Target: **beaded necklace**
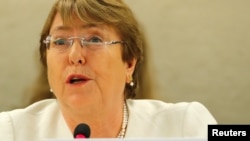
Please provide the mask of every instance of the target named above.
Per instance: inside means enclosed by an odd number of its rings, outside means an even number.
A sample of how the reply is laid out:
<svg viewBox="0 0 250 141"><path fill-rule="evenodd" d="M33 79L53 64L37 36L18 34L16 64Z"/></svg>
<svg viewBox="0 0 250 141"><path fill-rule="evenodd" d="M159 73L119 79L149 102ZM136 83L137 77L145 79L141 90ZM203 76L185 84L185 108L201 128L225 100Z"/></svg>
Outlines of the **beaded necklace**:
<svg viewBox="0 0 250 141"><path fill-rule="evenodd" d="M121 129L117 137L118 138L124 138L126 132L126 128L128 123L128 119L129 115L128 116L128 111L126 103L124 103L123 110L123 120Z"/></svg>

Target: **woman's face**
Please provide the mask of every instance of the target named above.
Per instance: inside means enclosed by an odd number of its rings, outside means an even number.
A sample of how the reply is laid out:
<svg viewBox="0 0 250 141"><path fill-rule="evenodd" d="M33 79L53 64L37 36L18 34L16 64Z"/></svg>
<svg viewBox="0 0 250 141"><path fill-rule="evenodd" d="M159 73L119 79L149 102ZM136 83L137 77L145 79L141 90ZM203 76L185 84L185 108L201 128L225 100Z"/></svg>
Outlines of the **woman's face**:
<svg viewBox="0 0 250 141"><path fill-rule="evenodd" d="M110 26L104 25L90 25L83 22L76 18L74 19L73 24L67 26L63 24L60 14L57 13L51 27L50 34L52 37L48 51L47 49L48 80L51 87L60 104L69 108L80 108L83 106L91 106L96 105L103 106L103 104L116 104L114 102L123 100L125 84L129 82L129 76L131 76L134 70L135 62L127 63L122 61L121 52L122 44L100 45L97 48L96 45L89 45L85 44L81 45L81 41L79 38L71 38L71 44L67 44L67 40L62 40L71 37L79 37L84 38L82 41L100 42L107 41L119 41L121 40L115 29ZM65 41L67 45L64 45Z"/></svg>

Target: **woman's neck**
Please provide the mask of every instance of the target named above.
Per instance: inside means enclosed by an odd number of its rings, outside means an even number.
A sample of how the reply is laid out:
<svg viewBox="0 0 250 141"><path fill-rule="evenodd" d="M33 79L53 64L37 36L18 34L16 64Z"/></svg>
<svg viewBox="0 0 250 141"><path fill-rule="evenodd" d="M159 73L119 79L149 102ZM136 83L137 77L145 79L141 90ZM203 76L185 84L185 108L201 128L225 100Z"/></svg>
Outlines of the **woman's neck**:
<svg viewBox="0 0 250 141"><path fill-rule="evenodd" d="M82 112L71 112L75 110L66 109L62 108L62 113L65 120L68 126L72 133L74 132L76 126L80 123L84 123L89 125L91 132L90 138L116 138L121 130L124 117L124 110L123 103L118 106L116 106L108 107L104 105L102 106L97 108L91 107L91 109L88 108L88 110L84 109L80 110Z"/></svg>

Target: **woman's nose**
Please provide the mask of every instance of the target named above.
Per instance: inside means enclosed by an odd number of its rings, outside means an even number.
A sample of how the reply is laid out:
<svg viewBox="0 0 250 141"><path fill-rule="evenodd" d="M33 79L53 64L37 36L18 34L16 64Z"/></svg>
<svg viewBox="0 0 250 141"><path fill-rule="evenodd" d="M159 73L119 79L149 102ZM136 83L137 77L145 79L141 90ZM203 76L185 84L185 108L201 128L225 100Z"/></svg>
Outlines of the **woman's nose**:
<svg viewBox="0 0 250 141"><path fill-rule="evenodd" d="M69 63L72 65L80 65L85 63L84 50L86 49L83 49L80 43L81 42L79 42L75 40L72 44L71 48L70 46L69 59Z"/></svg>

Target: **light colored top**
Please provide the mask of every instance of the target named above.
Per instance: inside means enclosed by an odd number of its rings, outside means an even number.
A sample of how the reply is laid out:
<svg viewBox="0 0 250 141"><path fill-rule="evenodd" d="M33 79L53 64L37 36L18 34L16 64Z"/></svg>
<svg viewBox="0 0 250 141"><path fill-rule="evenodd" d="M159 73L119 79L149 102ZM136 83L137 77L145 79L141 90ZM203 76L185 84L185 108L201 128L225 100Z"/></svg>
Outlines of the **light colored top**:
<svg viewBox="0 0 250 141"><path fill-rule="evenodd" d="M207 109L200 102L183 102L174 104L172 103L167 103L156 100L133 100L129 99L127 102L129 113L129 118L125 138L146 138L150 137L154 138L185 137L194 137L207 138L207 128L208 124L217 124L217 122ZM73 139L73 135L67 126L65 121L60 111L57 101L54 99L47 99L35 103L24 109L19 109L0 113L0 141L36 141L46 139Z"/></svg>

